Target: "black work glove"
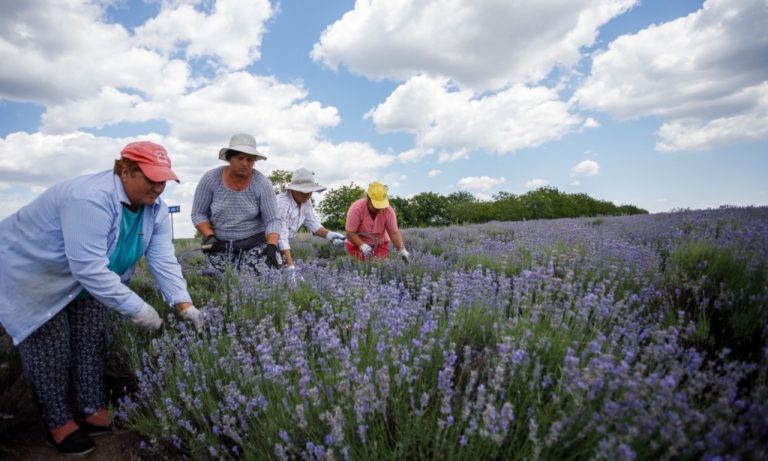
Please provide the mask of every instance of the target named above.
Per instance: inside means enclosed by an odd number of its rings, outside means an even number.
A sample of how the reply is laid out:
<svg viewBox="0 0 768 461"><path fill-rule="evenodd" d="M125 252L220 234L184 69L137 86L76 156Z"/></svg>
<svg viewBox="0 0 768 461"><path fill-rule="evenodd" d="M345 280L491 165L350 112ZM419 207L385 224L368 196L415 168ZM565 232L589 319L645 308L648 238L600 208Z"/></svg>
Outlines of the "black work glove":
<svg viewBox="0 0 768 461"><path fill-rule="evenodd" d="M213 233L207 237L203 239L201 249L204 252L217 252L222 251L226 249L226 242L219 240Z"/></svg>
<svg viewBox="0 0 768 461"><path fill-rule="evenodd" d="M276 245L272 244L267 244L262 252L262 256L264 256L266 265L271 268L279 268L280 264L277 257L277 249Z"/></svg>

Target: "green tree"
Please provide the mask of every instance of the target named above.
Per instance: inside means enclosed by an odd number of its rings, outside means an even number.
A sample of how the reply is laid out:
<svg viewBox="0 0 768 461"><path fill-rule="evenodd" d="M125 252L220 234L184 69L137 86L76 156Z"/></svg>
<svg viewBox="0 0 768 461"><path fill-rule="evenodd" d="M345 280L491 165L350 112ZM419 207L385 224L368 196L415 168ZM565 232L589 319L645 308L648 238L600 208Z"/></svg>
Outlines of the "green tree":
<svg viewBox="0 0 768 461"><path fill-rule="evenodd" d="M450 216L447 199L442 195L430 192L424 192L416 195L410 199L411 206L414 208L414 213L419 227L445 225L450 224Z"/></svg>
<svg viewBox="0 0 768 461"><path fill-rule="evenodd" d="M276 194L280 193L289 182L290 184L292 177L292 172L285 170L277 169L272 172L268 177L273 185Z"/></svg>
<svg viewBox="0 0 768 461"><path fill-rule="evenodd" d="M414 227L418 225L417 219L414 213L414 209L410 201L410 200L396 196L389 198L390 205L395 210L399 227Z"/></svg>
<svg viewBox="0 0 768 461"><path fill-rule="evenodd" d="M563 198L564 194L555 188L547 186L529 192L519 197L528 209L533 219L551 219L564 216L565 212L564 202Z"/></svg>
<svg viewBox="0 0 768 461"><path fill-rule="evenodd" d="M322 217L324 226L330 229L343 229L345 225L347 212L351 204L358 199L365 196L364 189L351 182L349 185L336 188L324 192L324 197L316 209Z"/></svg>
<svg viewBox="0 0 768 461"><path fill-rule="evenodd" d="M455 224L469 222L473 222L470 217L473 213L473 206L479 202L472 193L465 191L458 191L449 194L446 198L450 222Z"/></svg>
<svg viewBox="0 0 768 461"><path fill-rule="evenodd" d="M493 219L501 221L520 220L527 219L531 217L530 211L520 198L513 194L505 192L500 192L494 196L496 199L491 206Z"/></svg>
<svg viewBox="0 0 768 461"><path fill-rule="evenodd" d="M446 200L449 206L456 205L465 204L469 204L477 202L477 200L474 195L467 191L458 191L450 194L446 196Z"/></svg>

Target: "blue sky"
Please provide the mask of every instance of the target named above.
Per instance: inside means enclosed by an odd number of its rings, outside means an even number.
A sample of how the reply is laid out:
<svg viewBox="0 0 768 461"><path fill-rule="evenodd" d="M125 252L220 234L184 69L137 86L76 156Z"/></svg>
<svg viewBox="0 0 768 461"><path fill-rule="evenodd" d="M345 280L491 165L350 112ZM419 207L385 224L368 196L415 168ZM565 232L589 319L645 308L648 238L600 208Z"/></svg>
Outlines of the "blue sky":
<svg viewBox="0 0 768 461"><path fill-rule="evenodd" d="M768 7L763 0L564 0L560 2L489 0L360 1L92 0L87 1L5 0L0 31L0 121L0 219L12 213L57 181L110 167L124 144L137 139L151 139L167 147L182 183L169 185L163 197L182 211L173 219L177 237L193 235L189 212L196 182L204 172L221 164L216 154L235 132L253 133L269 158L255 166L265 173L308 167L330 188L379 180L389 185L391 194L405 197L428 191L446 194L463 189L487 200L500 191L521 194L543 185L660 212L681 208L768 204L768 31Z"/></svg>

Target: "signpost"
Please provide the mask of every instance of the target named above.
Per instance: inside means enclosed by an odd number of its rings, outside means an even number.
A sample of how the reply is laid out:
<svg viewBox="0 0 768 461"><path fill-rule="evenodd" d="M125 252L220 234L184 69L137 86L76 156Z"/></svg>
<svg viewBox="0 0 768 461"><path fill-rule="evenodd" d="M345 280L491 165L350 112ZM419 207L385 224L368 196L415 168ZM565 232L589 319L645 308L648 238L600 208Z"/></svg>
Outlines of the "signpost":
<svg viewBox="0 0 768 461"><path fill-rule="evenodd" d="M173 214L175 213L179 213L180 211L180 205L171 205L173 206L168 206L168 211L170 215L172 227L172 240L174 239L173 218Z"/></svg>

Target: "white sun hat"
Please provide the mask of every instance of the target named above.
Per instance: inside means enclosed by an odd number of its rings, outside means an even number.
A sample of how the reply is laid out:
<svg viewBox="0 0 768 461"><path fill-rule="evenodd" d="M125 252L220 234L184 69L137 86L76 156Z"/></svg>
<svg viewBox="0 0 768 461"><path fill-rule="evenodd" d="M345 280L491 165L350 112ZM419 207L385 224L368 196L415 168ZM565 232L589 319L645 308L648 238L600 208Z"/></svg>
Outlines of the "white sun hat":
<svg viewBox="0 0 768 461"><path fill-rule="evenodd" d="M304 168L299 168L292 173L292 182L286 185L286 189L293 190L306 193L311 192L323 192L326 188L315 182L314 176L314 172Z"/></svg>
<svg viewBox="0 0 768 461"><path fill-rule="evenodd" d="M219 159L226 160L226 155L229 150L237 152L255 156L259 159L266 161L267 157L257 150L255 138L250 134L236 134L232 136L228 147L222 148L219 152Z"/></svg>

